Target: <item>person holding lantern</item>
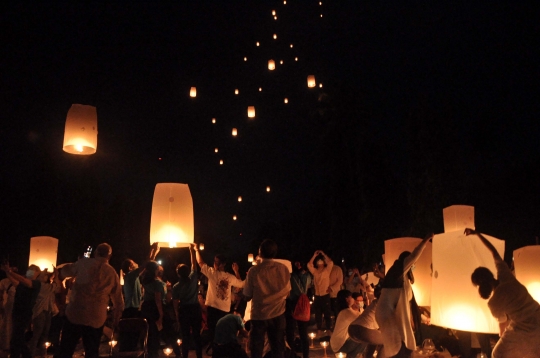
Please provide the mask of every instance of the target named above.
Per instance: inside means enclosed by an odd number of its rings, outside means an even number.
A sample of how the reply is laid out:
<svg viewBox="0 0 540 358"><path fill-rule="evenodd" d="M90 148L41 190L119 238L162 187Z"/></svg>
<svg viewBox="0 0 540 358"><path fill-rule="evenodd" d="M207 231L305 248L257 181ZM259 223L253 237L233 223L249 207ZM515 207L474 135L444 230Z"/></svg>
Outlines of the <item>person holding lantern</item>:
<svg viewBox="0 0 540 358"><path fill-rule="evenodd" d="M411 272L416 262L422 253L429 240L434 236L430 234L414 249L412 253L407 251L401 253L399 257L388 271L383 282L381 294L375 314L376 320L379 326L382 336L386 357L410 357L412 353L416 348L416 342L411 321L416 315L412 308L416 306L411 284L414 283L414 277ZM414 321L416 327L420 328L420 320L418 314L418 319Z"/></svg>
<svg viewBox="0 0 540 358"><path fill-rule="evenodd" d="M489 269L484 267L478 267L471 276L472 284L477 286L480 296L488 301L488 306L493 316L498 320L500 329L500 338L492 352L492 358L513 357L540 358L540 304L534 300L525 287L514 276L508 266L501 257L493 245L480 233L469 228L464 231L466 235L477 235L493 256L497 270L497 280Z"/></svg>
<svg viewBox="0 0 540 358"><path fill-rule="evenodd" d="M312 308L315 312L316 323L319 336L322 334L322 327L323 313L326 325L326 329L332 329L331 306L330 293L332 289L330 286L330 274L334 265L333 261L321 250L316 250L307 265L308 269L314 277L315 297Z"/></svg>

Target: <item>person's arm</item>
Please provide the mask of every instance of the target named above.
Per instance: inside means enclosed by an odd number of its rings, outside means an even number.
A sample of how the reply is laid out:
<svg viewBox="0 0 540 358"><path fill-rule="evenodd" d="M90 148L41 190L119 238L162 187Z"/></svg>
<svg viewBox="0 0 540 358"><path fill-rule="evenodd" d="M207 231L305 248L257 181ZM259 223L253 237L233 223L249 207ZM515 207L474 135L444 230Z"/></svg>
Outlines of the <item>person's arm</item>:
<svg viewBox="0 0 540 358"><path fill-rule="evenodd" d="M156 321L156 325L158 329L158 331L161 331L163 327L163 306L162 297L163 295L160 289L155 292L155 302L158 310L159 316L159 317ZM161 283L157 283L162 287Z"/></svg>
<svg viewBox="0 0 540 358"><path fill-rule="evenodd" d="M244 298L246 301L250 301L252 298L253 293L251 288L250 277L250 273L248 270L248 273L244 282L243 293Z"/></svg>
<svg viewBox="0 0 540 358"><path fill-rule="evenodd" d="M159 244L158 242L154 242L151 246L148 259L150 261L156 260L155 259L160 250Z"/></svg>
<svg viewBox="0 0 540 358"><path fill-rule="evenodd" d="M205 264L205 263L203 259L199 249L197 245L196 244L192 244L190 245L194 248L196 255L196 260L200 268L202 268Z"/></svg>
<svg viewBox="0 0 540 358"><path fill-rule="evenodd" d="M327 266L326 266L325 270L326 270L329 272L331 272L332 268L333 268L334 264L331 258L326 255L321 249L319 252L323 257Z"/></svg>
<svg viewBox="0 0 540 358"><path fill-rule="evenodd" d="M196 263L197 261L194 248L195 244L190 244L189 248L190 252L191 266L191 271L195 271L196 269Z"/></svg>
<svg viewBox="0 0 540 358"><path fill-rule="evenodd" d="M484 237L481 233L476 231L469 228L467 228L464 233L468 236L472 234L476 234L480 239L485 246L486 246L493 256L495 262L500 262L504 261L501 257L496 249L491 243L491 242Z"/></svg>
<svg viewBox="0 0 540 358"><path fill-rule="evenodd" d="M11 268L7 265L2 265L2 269L6 274L7 276L12 282L15 285L20 283L27 287L32 288L32 280L29 279L17 273L11 271Z"/></svg>
<svg viewBox="0 0 540 358"><path fill-rule="evenodd" d="M343 274L341 269L338 265L334 267L336 268L331 271L331 279L333 279L330 283L327 292L330 293L338 292L340 289L343 282Z"/></svg>
<svg viewBox="0 0 540 358"><path fill-rule="evenodd" d="M319 250L316 250L313 255L311 259L307 262L307 265L306 265L309 271L313 274L315 270L315 268L313 264L313 262L317 256L320 252Z"/></svg>
<svg viewBox="0 0 540 358"><path fill-rule="evenodd" d="M113 304L113 329L117 327L122 315L124 308L124 301L122 295L122 288L119 282L119 279L115 271L115 283L113 289L111 290L110 297Z"/></svg>
<svg viewBox="0 0 540 358"><path fill-rule="evenodd" d="M404 273L407 273L410 269L416 262L422 253L425 248L425 247L429 241L433 238L433 234L429 234L418 244L409 256L404 259L403 270Z"/></svg>
<svg viewBox="0 0 540 358"><path fill-rule="evenodd" d="M232 268L235 274L235 277L240 281L242 281L239 270L239 267L237 263L235 262L232 264Z"/></svg>

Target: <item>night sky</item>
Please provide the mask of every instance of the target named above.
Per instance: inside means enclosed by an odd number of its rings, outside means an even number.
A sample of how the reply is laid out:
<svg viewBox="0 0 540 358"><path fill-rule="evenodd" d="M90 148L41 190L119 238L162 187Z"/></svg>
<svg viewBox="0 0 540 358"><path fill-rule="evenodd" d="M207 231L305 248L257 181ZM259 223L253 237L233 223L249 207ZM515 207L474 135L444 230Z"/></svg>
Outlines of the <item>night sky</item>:
<svg viewBox="0 0 540 358"><path fill-rule="evenodd" d="M506 260L519 247L533 244L540 233L540 155L538 38L540 34L534 3L493 2L489 4L410 2L308 1L288 0L286 5L277 1L204 1L104 3L14 2L0 5L1 87L0 101L1 221L0 255L21 268L27 264L29 237L44 235L60 238L58 263L76 260L86 246L108 241L114 248L113 266L128 256L141 261L148 247L152 195L156 182L188 182L193 196L195 215L195 241L205 243L209 262L212 253L223 252L247 267L246 254L255 252L261 240L268 237L277 240L281 257L307 260L315 249L329 250L336 259L343 257L352 264L367 265L379 259L385 239L443 232L442 208L456 203L476 207L476 228L506 241ZM74 156L61 151L67 111L74 102L98 107L98 152L91 156ZM162 257L171 264L186 256L178 250L163 250ZM312 74L324 87L307 88L306 77ZM246 108L256 105L256 118L248 121ZM276 60L276 71L267 70L268 59ZM197 98L188 97L191 86L197 87ZM231 128L238 128L239 136L231 137Z"/></svg>

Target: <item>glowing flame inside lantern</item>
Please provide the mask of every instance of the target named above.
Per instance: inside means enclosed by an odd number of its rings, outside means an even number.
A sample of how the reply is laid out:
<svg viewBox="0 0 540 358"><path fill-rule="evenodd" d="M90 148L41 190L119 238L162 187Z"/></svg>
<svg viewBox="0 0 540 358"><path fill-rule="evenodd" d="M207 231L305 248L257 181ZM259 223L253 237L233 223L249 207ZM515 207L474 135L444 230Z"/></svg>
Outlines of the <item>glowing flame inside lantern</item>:
<svg viewBox="0 0 540 358"><path fill-rule="evenodd" d="M187 235L183 231L181 228L171 225L164 225L156 234L156 240L159 240L159 242L167 243L170 248L178 247L176 246L180 243L185 243L187 239Z"/></svg>
<svg viewBox="0 0 540 358"><path fill-rule="evenodd" d="M248 117L250 118L254 118L255 116L255 107L253 106L249 106L248 109Z"/></svg>
<svg viewBox="0 0 540 358"><path fill-rule="evenodd" d="M83 145L81 144L76 144L75 146L74 144L74 149L78 152L82 153L83 151Z"/></svg>
<svg viewBox="0 0 540 358"><path fill-rule="evenodd" d="M269 60L268 63L268 69L270 70L274 70L275 68L275 64L274 60Z"/></svg>
<svg viewBox="0 0 540 358"><path fill-rule="evenodd" d="M196 87L191 87L190 92L190 97L192 97L192 98L196 97Z"/></svg>
<svg viewBox="0 0 540 358"><path fill-rule="evenodd" d="M95 107L87 105L73 104L67 114L65 125L63 148L64 151L71 154L84 155L94 154L96 152L97 144L97 113Z"/></svg>
<svg viewBox="0 0 540 358"><path fill-rule="evenodd" d="M307 78L307 83L309 88L312 88L316 86L316 82L315 77L314 75L309 75Z"/></svg>

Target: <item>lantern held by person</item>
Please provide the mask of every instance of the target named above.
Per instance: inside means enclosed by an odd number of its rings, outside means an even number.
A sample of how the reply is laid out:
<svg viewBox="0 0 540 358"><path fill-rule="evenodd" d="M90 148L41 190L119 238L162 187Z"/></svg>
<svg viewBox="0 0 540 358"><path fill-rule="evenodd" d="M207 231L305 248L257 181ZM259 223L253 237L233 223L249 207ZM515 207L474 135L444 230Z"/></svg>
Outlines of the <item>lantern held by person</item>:
<svg viewBox="0 0 540 358"><path fill-rule="evenodd" d="M72 105L67 114L64 136L63 149L66 153L81 155L87 155L94 154L97 149L97 114L96 107L88 105L72 104Z"/></svg>
<svg viewBox="0 0 540 358"><path fill-rule="evenodd" d="M255 116L255 107L253 106L248 106L248 117L250 118L254 118Z"/></svg>
<svg viewBox="0 0 540 358"><path fill-rule="evenodd" d="M515 275L519 282L525 286L530 294L536 301L540 303L540 245L535 245L531 246L526 246L518 249L513 252L514 259Z"/></svg>
<svg viewBox="0 0 540 358"><path fill-rule="evenodd" d="M458 231L463 232L467 228L474 229L474 207L465 205L453 205L443 209L444 225L444 230L446 234L453 231Z"/></svg>
<svg viewBox="0 0 540 358"><path fill-rule="evenodd" d="M58 239L48 236L39 236L30 238L30 244L29 265L33 264L38 266L41 270L48 269L48 272L52 273L54 269L53 266L56 266L57 258L58 243Z"/></svg>
<svg viewBox="0 0 540 358"><path fill-rule="evenodd" d="M194 242L194 226L193 203L189 188L187 184L173 183L158 183L155 188L152 206L150 233L150 243L159 242L161 246L174 247L185 247Z"/></svg>
<svg viewBox="0 0 540 358"><path fill-rule="evenodd" d="M196 87L191 87L190 92L190 97L194 97L192 98L196 97Z"/></svg>
<svg viewBox="0 0 540 358"><path fill-rule="evenodd" d="M315 77L314 75L309 75L307 78L307 83L309 88L312 88L316 86L316 82Z"/></svg>

